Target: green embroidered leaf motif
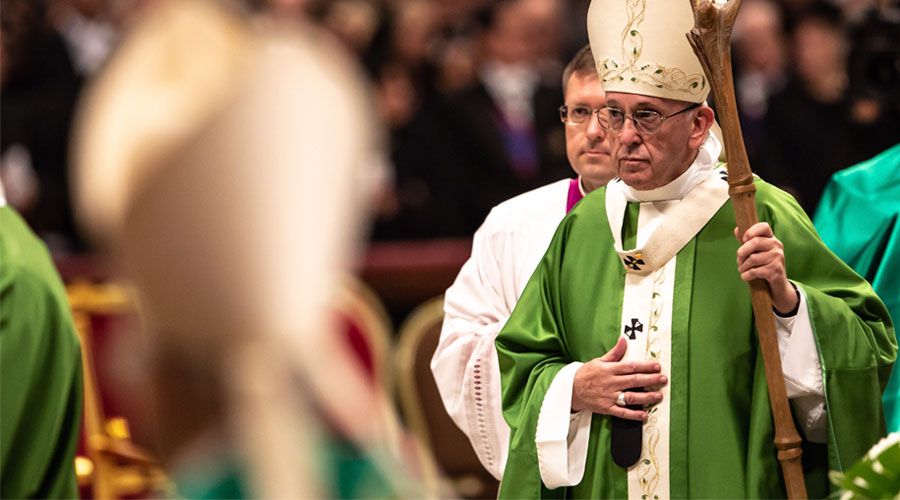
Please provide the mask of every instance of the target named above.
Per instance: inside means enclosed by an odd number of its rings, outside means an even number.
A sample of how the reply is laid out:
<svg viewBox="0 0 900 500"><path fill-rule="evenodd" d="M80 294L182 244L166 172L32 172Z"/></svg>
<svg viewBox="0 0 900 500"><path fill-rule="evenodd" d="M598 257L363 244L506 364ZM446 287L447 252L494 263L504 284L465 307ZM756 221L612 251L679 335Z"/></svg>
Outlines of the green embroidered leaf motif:
<svg viewBox="0 0 900 500"><path fill-rule="evenodd" d="M651 326L650 329L652 331L658 331L658 327L655 325L653 326Z"/></svg>
<svg viewBox="0 0 900 500"><path fill-rule="evenodd" d="M637 36L638 33L637 30L631 30L630 33L631 36Z"/></svg>
<svg viewBox="0 0 900 500"><path fill-rule="evenodd" d="M658 88L663 88L663 86L659 84L655 86Z"/></svg>
<svg viewBox="0 0 900 500"><path fill-rule="evenodd" d="M691 88L697 88L698 86L698 82L694 82L691 84Z"/></svg>
<svg viewBox="0 0 900 500"><path fill-rule="evenodd" d="M634 55L637 55L638 52L636 47L634 47L632 51Z"/></svg>
<svg viewBox="0 0 900 500"><path fill-rule="evenodd" d="M644 464L649 465L651 464L649 463L651 463L649 459L644 459L643 462Z"/></svg>
<svg viewBox="0 0 900 500"><path fill-rule="evenodd" d="M654 74L661 74L663 71L664 70L660 68L655 71L654 70Z"/></svg>
<svg viewBox="0 0 900 500"><path fill-rule="evenodd" d="M658 292L653 292L652 294L652 298L656 298L662 295Z"/></svg>
<svg viewBox="0 0 900 500"><path fill-rule="evenodd" d="M631 77L630 81L631 80L633 82L637 82L637 78L635 77Z"/></svg>

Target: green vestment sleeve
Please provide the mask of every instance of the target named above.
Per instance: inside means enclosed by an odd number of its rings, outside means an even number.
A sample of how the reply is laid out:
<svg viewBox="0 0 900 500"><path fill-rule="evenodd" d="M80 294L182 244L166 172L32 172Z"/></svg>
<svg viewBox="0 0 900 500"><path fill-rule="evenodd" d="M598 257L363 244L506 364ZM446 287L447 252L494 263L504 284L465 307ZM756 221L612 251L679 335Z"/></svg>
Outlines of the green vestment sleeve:
<svg viewBox="0 0 900 500"><path fill-rule="evenodd" d="M80 431L82 396L81 359L79 343L68 306L65 291L45 247L27 227L22 219L10 207L0 207L0 341L0 498L77 498L74 468L74 455Z"/></svg>
<svg viewBox="0 0 900 500"><path fill-rule="evenodd" d="M673 498L772 498L785 496L773 440L774 431L763 366L753 321L748 288L737 273L734 211L729 200L677 255L671 339L670 491ZM536 422L546 392L559 369L572 361L586 362L607 353L621 334L624 268L615 251L605 209L605 188L589 194L562 222L548 250L496 342L502 377L504 415L511 428L510 450L500 497L627 497L627 474L609 459L610 418L596 413L592 418L584 477L580 485L548 491L541 481L535 442ZM887 311L870 286L824 246L804 212L789 195L757 179L757 202L760 221L768 222L784 245L789 278L804 291L821 364L828 417L828 446L806 444L804 457L810 496L828 495L830 486L825 472L853 464L885 431L880 396L896 354L896 341Z"/></svg>
<svg viewBox="0 0 900 500"><path fill-rule="evenodd" d="M900 317L900 143L874 158L835 174L826 188L814 219L816 227L825 243L843 260L868 281L885 303L894 319ZM883 395L887 430L891 432L900 430L900 377L895 370Z"/></svg>
<svg viewBox="0 0 900 500"><path fill-rule="evenodd" d="M760 209L760 219L770 221L774 232L783 242L789 278L801 287L805 294L822 365L828 413L829 468L840 471L857 460L886 432L881 395L887 383L896 356L897 344L889 313L870 285L830 251L818 237L809 219L790 196L765 184L764 204Z"/></svg>
<svg viewBox="0 0 900 500"><path fill-rule="evenodd" d="M515 308L510 321L516 318L518 328L514 327L508 331L523 332L528 331L530 335L507 335L497 341L500 369L503 376L503 399L504 417L511 428L511 444L507 461L506 471L518 471L531 470L533 474L515 474L516 494L527 491L532 495L549 491L544 488L537 470L533 428L535 413L543 401L543 397L557 373L571 360L562 343L565 337L561 320L559 281L559 272L553 268L559 263L561 246L558 241L566 239L566 229L564 224L558 230L548 251L526 287ZM537 328L527 328L521 321L532 323ZM527 314L514 314L521 309Z"/></svg>

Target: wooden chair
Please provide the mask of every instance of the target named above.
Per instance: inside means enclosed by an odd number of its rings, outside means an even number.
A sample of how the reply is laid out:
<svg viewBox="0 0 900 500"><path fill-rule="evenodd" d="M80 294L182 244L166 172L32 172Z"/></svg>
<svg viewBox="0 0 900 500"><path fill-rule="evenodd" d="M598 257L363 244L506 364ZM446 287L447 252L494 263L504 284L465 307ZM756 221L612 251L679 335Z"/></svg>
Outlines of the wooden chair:
<svg viewBox="0 0 900 500"><path fill-rule="evenodd" d="M423 460L432 462L425 465L427 482L439 492L445 490L445 486L437 476L437 468L446 476L449 487L456 494L468 498L496 497L499 484L481 465L467 438L459 429L446 412L430 369L430 362L439 340L443 316L443 297L437 297L420 306L409 315L400 330L398 348L396 353L397 385L402 411L407 423L423 448Z"/></svg>
<svg viewBox="0 0 900 500"><path fill-rule="evenodd" d="M137 314L136 302L124 287L113 284L93 284L85 282L75 282L67 287L68 298L81 343L83 366L84 389L83 452L76 456L75 465L78 482L83 494L95 498L109 499L175 492L154 455L132 442L127 420L121 417L107 418L105 411L95 363L94 336L91 318L98 316Z"/></svg>

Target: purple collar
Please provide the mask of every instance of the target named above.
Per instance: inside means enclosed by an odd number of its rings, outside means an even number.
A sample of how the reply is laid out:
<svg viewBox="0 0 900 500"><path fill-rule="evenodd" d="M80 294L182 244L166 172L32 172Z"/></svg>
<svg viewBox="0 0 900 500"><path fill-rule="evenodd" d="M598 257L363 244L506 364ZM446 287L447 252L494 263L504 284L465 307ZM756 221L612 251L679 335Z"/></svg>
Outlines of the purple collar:
<svg viewBox="0 0 900 500"><path fill-rule="evenodd" d="M566 213L570 212L575 205L584 197L581 190L579 184L580 180L577 176L576 178L570 180L568 192L566 209Z"/></svg>

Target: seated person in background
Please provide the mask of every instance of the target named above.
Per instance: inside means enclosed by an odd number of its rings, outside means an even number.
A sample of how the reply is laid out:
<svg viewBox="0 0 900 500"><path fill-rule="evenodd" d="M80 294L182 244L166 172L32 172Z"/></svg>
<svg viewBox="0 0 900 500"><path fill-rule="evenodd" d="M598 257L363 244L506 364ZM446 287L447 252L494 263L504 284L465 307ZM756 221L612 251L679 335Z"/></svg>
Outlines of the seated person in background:
<svg viewBox="0 0 900 500"><path fill-rule="evenodd" d="M501 415L499 370L493 341L511 313L524 287L547 248L559 222L586 193L606 184L615 174L604 129L599 122L597 112L605 103L590 47L585 45L564 69L563 78L565 104L560 110L565 129L568 160L579 177L572 179L563 179L510 199L495 207L475 234L472 254L445 295L445 317L440 340L431 365L444 404L453 420L469 438L481 462L494 477L500 479L506 460L509 430Z"/></svg>
<svg viewBox="0 0 900 500"><path fill-rule="evenodd" d="M8 206L0 183L0 325L0 479L0 498L77 498L74 458L79 435L82 412L82 379L80 346L63 286L44 243L31 231L16 211Z"/></svg>

